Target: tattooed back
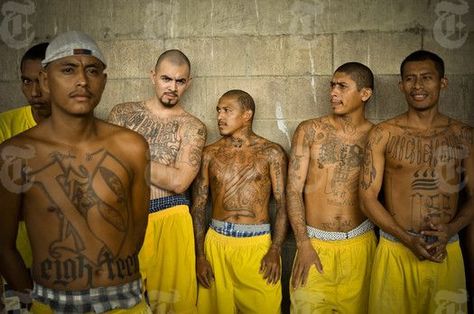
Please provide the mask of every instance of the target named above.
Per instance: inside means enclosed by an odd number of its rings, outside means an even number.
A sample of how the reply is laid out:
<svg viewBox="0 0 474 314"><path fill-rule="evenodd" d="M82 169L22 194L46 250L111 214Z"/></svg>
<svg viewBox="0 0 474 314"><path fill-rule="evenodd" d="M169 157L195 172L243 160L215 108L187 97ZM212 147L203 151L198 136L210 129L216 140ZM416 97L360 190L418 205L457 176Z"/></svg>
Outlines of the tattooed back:
<svg viewBox="0 0 474 314"><path fill-rule="evenodd" d="M230 142L228 138L224 138L205 148L203 155L203 161L209 169L209 179L213 206L212 215L214 219L236 223L249 224L269 223L269 202L272 191L272 176L276 182L284 176L277 166L286 161L285 153L279 145L258 136L253 135L248 146Z"/></svg>
<svg viewBox="0 0 474 314"><path fill-rule="evenodd" d="M386 202L385 206L397 222L407 230L416 232L429 229L429 220L435 224L444 224L450 222L457 212L459 192L465 185L463 176L465 159L470 155L473 142L471 127L445 116L433 127L427 130L421 130L408 127L403 115L379 125L372 140L372 145L382 145L385 157L384 192Z"/></svg>
<svg viewBox="0 0 474 314"><path fill-rule="evenodd" d="M143 240L146 224L149 189L145 181L147 166L147 145L143 138L134 132L96 120L94 136L88 138L86 142L66 143L57 141L50 131L48 123L42 124L1 145L2 169L8 169L9 175L3 172L1 194L13 202L8 209L24 216L33 252L33 279L43 286L61 290L79 290L99 286L119 285L139 278L137 254Z"/></svg>

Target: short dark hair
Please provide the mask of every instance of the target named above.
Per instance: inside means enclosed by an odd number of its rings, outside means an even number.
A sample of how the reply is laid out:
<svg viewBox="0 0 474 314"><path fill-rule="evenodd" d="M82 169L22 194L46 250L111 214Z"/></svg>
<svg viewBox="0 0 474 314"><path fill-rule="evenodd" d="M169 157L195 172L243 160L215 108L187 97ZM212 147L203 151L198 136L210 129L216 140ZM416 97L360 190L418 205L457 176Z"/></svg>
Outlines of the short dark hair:
<svg viewBox="0 0 474 314"><path fill-rule="evenodd" d="M164 59L168 60L174 64L179 65L185 64L188 66L189 72L190 74L191 70L191 64L187 56L181 51L177 49L171 49L162 53L159 57L156 63L155 68L156 70Z"/></svg>
<svg viewBox="0 0 474 314"><path fill-rule="evenodd" d="M255 110L255 104L254 100L250 94L242 90L236 89L226 91L220 98L228 97L232 97L237 99L243 110L250 110L252 113L252 119L253 121Z"/></svg>
<svg viewBox="0 0 474 314"><path fill-rule="evenodd" d="M48 42L44 42L38 44L31 47L26 51L22 57L20 65L20 70L24 69L23 68L24 62L27 60L43 60L45 57L46 50L49 44Z"/></svg>
<svg viewBox="0 0 474 314"><path fill-rule="evenodd" d="M374 76L372 72L368 67L361 63L357 62L348 62L338 67L335 72L340 72L345 73L351 76L351 77L355 82L358 90L361 90L363 88L367 88L374 89Z"/></svg>
<svg viewBox="0 0 474 314"><path fill-rule="evenodd" d="M445 74L445 68L443 59L441 57L434 53L426 50L417 50L406 57L402 62L400 68L400 72L402 79L403 77L403 73L406 63L411 62L431 60L434 64L437 71L440 76L440 78L443 78Z"/></svg>

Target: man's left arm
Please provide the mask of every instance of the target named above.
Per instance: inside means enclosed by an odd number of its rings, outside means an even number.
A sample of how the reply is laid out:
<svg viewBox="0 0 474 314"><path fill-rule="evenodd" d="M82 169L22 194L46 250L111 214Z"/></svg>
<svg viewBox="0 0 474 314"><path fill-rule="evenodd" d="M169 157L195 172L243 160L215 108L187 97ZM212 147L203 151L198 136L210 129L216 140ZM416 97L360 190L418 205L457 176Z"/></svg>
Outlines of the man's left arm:
<svg viewBox="0 0 474 314"><path fill-rule="evenodd" d="M461 150L457 152L464 155L463 157L461 171L463 171L461 178L463 181L459 183L457 193L459 193L464 187L466 194L466 201L461 205L454 218L447 224L435 224L430 221L430 226L432 230L428 230L422 231L422 234L430 236L436 236L439 240L428 246L427 249L436 252L434 257L442 261L445 257L445 247L451 237L452 237L472 222L474 217L474 184L473 180L474 176L474 147L473 143L474 135L474 129L470 127L465 126L461 128L459 135L463 140L464 145ZM456 168L454 171L458 171Z"/></svg>
<svg viewBox="0 0 474 314"><path fill-rule="evenodd" d="M207 133L205 125L198 121L190 121L185 121L180 135L182 139L174 165L169 166L153 161L151 163L151 183L161 189L167 190L179 194L185 192L191 184L199 171L202 155L202 151L206 141Z"/></svg>
<svg viewBox="0 0 474 314"><path fill-rule="evenodd" d="M260 271L269 284L276 284L280 278L281 270L280 260L281 248L286 236L288 224L288 218L286 208L285 188L287 172L287 159L284 150L279 146L271 149L270 158L270 174L272 186L273 196L275 200L276 208L276 217L273 230L272 244L269 250L262 260L261 263Z"/></svg>

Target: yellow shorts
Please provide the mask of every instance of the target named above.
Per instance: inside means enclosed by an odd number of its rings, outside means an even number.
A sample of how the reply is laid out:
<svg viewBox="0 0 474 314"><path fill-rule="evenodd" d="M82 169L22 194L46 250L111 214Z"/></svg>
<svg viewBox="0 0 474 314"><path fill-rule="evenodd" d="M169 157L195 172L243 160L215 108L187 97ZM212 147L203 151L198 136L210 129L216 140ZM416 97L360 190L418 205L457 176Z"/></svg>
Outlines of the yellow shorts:
<svg viewBox="0 0 474 314"><path fill-rule="evenodd" d="M295 289L290 286L291 313L335 313L367 313L369 296L369 288L371 268L376 246L376 238L373 231L369 231L363 234L350 239L329 241L312 238L311 242L319 257L323 266L323 274L319 273L314 265L310 269L306 285Z"/></svg>
<svg viewBox="0 0 474 314"><path fill-rule="evenodd" d="M467 301L463 260L458 240L447 245L447 257L441 264L429 261L420 261L405 245L381 237L374 260L370 291L369 306L369 313L405 313L467 313L466 305Z"/></svg>
<svg viewBox="0 0 474 314"><path fill-rule="evenodd" d="M18 231L16 243L17 248L20 253L27 268L30 269L32 264L32 253L27 231L26 226L24 221L20 221Z"/></svg>
<svg viewBox="0 0 474 314"><path fill-rule="evenodd" d="M196 313L197 283L195 269L195 251L192 221L188 206L184 205L179 205L150 214L144 242L139 255L140 269L144 285L148 298L153 313Z"/></svg>
<svg viewBox="0 0 474 314"><path fill-rule="evenodd" d="M198 312L203 314L220 313L256 313L275 314L280 313L281 295L281 281L274 285L267 284L259 270L261 265L261 261L271 246L271 236L268 234L250 237L234 237L222 235L209 228L205 241L205 249L206 257L212 267L215 279L211 284L211 288L207 289L199 285L198 292Z"/></svg>
<svg viewBox="0 0 474 314"><path fill-rule="evenodd" d="M103 313L112 314L148 314L152 313L149 307L146 303L144 299L142 299L142 301L133 307L132 308L124 309L117 309L110 311L105 312ZM37 301L33 301L32 308L31 306L30 312L34 314L53 314L54 312L48 305L41 303Z"/></svg>

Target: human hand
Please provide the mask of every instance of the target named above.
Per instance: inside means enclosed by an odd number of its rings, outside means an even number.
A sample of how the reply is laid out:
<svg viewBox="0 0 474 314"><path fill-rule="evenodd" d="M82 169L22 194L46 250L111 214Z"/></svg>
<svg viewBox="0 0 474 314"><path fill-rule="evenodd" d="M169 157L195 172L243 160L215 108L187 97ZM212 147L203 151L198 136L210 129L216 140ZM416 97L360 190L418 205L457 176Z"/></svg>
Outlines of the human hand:
<svg viewBox="0 0 474 314"><path fill-rule="evenodd" d="M206 288L210 288L211 284L214 279L214 275L210 264L205 257L197 257L196 260L196 275L199 282L202 286Z"/></svg>
<svg viewBox="0 0 474 314"><path fill-rule="evenodd" d="M305 286L310 268L314 265L321 274L323 273L323 267L317 253L312 246L310 240L307 240L302 243L301 247L297 251L293 268L292 277L292 285L295 289L301 286Z"/></svg>
<svg viewBox="0 0 474 314"><path fill-rule="evenodd" d="M448 225L446 224L434 224L433 222L429 221L430 230L424 230L420 232L424 237L428 237L433 240L426 246L427 251L433 256L436 262L441 262L447 257L446 246L450 237Z"/></svg>
<svg viewBox="0 0 474 314"><path fill-rule="evenodd" d="M280 249L273 247L271 247L266 254L262 259L260 268L259 272L263 274L263 278L267 280L267 284L276 284L280 278Z"/></svg>
<svg viewBox="0 0 474 314"><path fill-rule="evenodd" d="M414 235L410 234L409 239L406 245L415 255L420 261L425 260L429 260L437 263L437 258L436 260L430 252L429 253L428 247L430 244L426 242L424 237L419 235Z"/></svg>

